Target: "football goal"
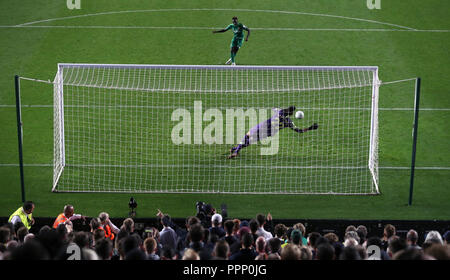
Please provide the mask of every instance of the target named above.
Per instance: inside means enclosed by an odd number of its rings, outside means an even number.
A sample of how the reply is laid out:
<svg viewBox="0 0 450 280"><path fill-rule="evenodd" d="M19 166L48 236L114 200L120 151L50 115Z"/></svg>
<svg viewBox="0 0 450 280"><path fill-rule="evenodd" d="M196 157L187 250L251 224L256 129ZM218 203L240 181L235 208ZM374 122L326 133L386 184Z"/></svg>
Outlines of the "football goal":
<svg viewBox="0 0 450 280"><path fill-rule="evenodd" d="M54 131L53 192L205 193L294 194L379 194L378 176L378 66L237 66L73 64L60 63L54 81ZM264 137L257 137L246 144L247 133L256 127L261 133L261 123L268 124L271 129ZM237 156L229 159L230 150L240 144L244 145ZM294 106L293 114L282 114L283 110ZM295 118L295 111L303 111L303 118ZM317 129L301 132L314 124L318 125Z"/></svg>

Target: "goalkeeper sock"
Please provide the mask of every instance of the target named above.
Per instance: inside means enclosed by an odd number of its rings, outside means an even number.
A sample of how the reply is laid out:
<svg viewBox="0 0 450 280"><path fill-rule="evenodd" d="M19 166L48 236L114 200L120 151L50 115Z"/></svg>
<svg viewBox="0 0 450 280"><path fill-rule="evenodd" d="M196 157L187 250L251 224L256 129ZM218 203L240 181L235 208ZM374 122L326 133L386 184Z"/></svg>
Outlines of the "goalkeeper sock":
<svg viewBox="0 0 450 280"><path fill-rule="evenodd" d="M235 61L235 59L236 53L232 52L231 53L231 62L234 63Z"/></svg>
<svg viewBox="0 0 450 280"><path fill-rule="evenodd" d="M241 149L246 147L250 145L250 137L247 135L246 134L242 142L235 147L234 149L234 153L238 154Z"/></svg>
<svg viewBox="0 0 450 280"><path fill-rule="evenodd" d="M239 152L243 147L243 145L241 144L239 144L234 148L232 153L236 154L240 153Z"/></svg>

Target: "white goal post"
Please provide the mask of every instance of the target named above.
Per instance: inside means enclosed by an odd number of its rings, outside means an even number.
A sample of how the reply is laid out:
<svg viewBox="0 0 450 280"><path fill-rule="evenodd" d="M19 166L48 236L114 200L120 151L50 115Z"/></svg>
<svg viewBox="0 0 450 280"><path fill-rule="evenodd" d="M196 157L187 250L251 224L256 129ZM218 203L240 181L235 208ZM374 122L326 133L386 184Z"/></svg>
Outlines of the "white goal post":
<svg viewBox="0 0 450 280"><path fill-rule="evenodd" d="M362 195L379 193L378 162L378 66L240 66L172 65L84 64L60 63L54 81L54 167L52 192L200 193L297 194L327 194ZM266 136L245 144L246 133L258 124L269 119L273 130ZM292 106L304 112L304 119L296 119L294 115L281 117L280 110ZM228 160L230 149L244 143L237 157ZM307 128L318 123L318 129L301 133L288 127Z"/></svg>

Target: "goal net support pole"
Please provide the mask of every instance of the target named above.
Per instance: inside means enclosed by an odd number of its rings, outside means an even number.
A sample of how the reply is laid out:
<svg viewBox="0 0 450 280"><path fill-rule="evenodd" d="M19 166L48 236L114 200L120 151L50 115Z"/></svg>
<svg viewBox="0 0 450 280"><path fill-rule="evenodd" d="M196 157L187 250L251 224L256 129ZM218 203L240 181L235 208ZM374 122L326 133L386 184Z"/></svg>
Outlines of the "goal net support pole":
<svg viewBox="0 0 450 280"><path fill-rule="evenodd" d="M19 166L20 178L21 192L21 196L22 202L25 202L26 198L25 193L24 172L23 155L23 132L22 125L23 127L21 109L20 86L20 77L16 74L14 79L15 83L15 87L16 107L17 127L18 139Z"/></svg>
<svg viewBox="0 0 450 280"><path fill-rule="evenodd" d="M416 153L416 149L418 130L419 111L420 95L421 78L419 77L416 79L415 90L414 114L413 128L412 137L413 135L412 144L412 155L411 164L410 185L409 196L408 205L410 206L412 205L413 191L414 183L415 167Z"/></svg>

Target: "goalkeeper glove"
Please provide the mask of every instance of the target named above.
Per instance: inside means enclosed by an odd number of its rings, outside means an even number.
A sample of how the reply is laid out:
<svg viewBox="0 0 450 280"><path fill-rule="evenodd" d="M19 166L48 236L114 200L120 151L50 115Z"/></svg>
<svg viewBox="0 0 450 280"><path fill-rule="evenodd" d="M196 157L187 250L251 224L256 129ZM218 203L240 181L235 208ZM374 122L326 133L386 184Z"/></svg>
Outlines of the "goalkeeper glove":
<svg viewBox="0 0 450 280"><path fill-rule="evenodd" d="M315 123L313 125L308 128L308 130L313 130L318 129L318 125L319 124Z"/></svg>

